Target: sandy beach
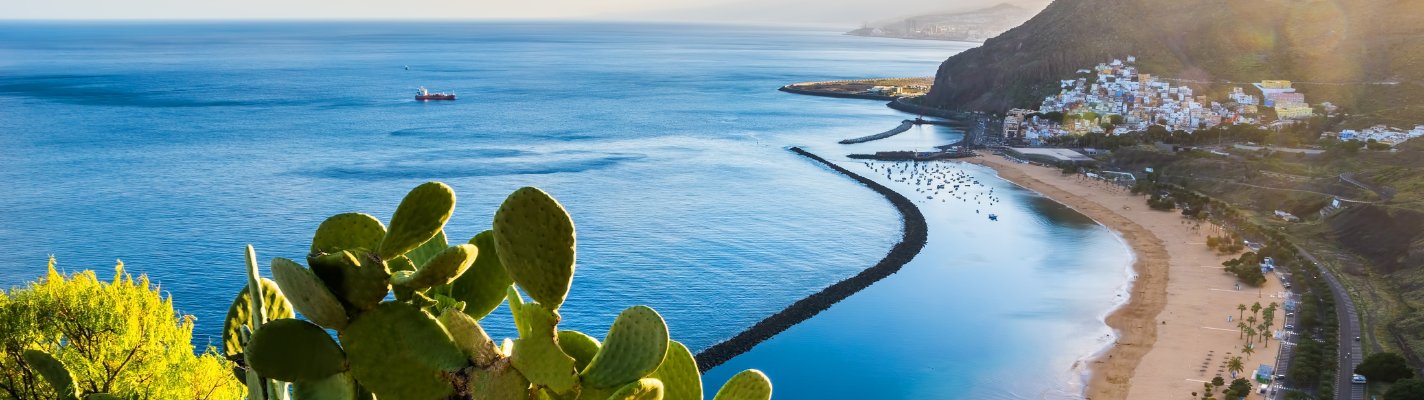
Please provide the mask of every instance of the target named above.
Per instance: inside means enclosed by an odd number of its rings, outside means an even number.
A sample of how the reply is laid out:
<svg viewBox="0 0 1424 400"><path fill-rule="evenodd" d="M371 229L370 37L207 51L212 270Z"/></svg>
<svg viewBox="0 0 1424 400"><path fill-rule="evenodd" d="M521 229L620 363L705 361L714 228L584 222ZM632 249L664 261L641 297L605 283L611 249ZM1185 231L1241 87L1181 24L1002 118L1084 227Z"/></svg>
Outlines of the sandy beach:
<svg viewBox="0 0 1424 400"><path fill-rule="evenodd" d="M1129 301L1108 315L1105 322L1119 334L1115 343L1090 362L1090 376L1085 395L1092 400L1186 398L1193 392L1201 392L1203 383L1218 375L1231 379L1225 364L1231 356L1240 356L1244 342L1236 326L1239 313L1237 305L1283 303L1282 286L1272 274L1262 288L1236 287L1236 278L1222 270L1221 263L1237 255L1221 255L1205 246L1207 236L1220 232L1213 226L1187 221L1177 212L1150 211L1143 198L1117 186L1078 175L1064 175L1057 169L1020 163L997 155L985 154L967 161L994 168L1001 177L1071 207L1119 233L1137 255ZM1267 344L1257 344L1254 354L1242 358L1246 377L1260 365L1274 365L1277 344L1273 339ZM1285 312L1278 311L1273 329L1280 330Z"/></svg>

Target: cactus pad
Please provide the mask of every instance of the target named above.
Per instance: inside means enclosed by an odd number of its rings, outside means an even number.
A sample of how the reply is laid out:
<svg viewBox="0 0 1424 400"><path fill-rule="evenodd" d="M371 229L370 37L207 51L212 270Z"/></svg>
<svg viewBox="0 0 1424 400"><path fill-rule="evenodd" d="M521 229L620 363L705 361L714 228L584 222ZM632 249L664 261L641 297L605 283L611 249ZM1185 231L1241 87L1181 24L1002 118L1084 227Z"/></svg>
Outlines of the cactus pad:
<svg viewBox="0 0 1424 400"><path fill-rule="evenodd" d="M391 218L389 228L377 251L381 259L388 259L405 254L425 243L438 234L453 212L456 199L453 189L441 182L427 182L411 190L402 201Z"/></svg>
<svg viewBox="0 0 1424 400"><path fill-rule="evenodd" d="M608 400L660 400L664 399L664 384L656 378L644 378L628 384L621 387L608 398Z"/></svg>
<svg viewBox="0 0 1424 400"><path fill-rule="evenodd" d="M231 359L241 357L247 341L240 335L243 327L250 331L255 327L252 320L249 290L244 286L231 305L225 318L223 337L223 346L225 355ZM262 302L266 311L264 313L267 320L295 317L291 305L285 297L276 282L262 277L259 286L263 297Z"/></svg>
<svg viewBox="0 0 1424 400"><path fill-rule="evenodd" d="M451 284L450 293L452 298L466 302L467 306L465 312L476 319L480 319L492 312L504 299L512 281L499 260L495 244L493 231L487 230L472 238L468 243L477 246L478 252L475 261L471 267Z"/></svg>
<svg viewBox="0 0 1424 400"><path fill-rule="evenodd" d="M535 300L556 311L566 298L575 271L576 249L575 229L572 221L562 205L543 191L533 187L524 187L509 195L496 213L493 222L494 240L499 259L511 278Z"/></svg>
<svg viewBox="0 0 1424 400"><path fill-rule="evenodd" d="M74 377L61 361L43 351L30 349L23 352L22 357L25 363L42 376L50 385L59 396L61 400L71 400L77 398L79 388L75 385Z"/></svg>
<svg viewBox="0 0 1424 400"><path fill-rule="evenodd" d="M386 228L379 220L372 216L360 213L342 213L328 218L320 224L313 238L310 251L314 253L332 253L355 248L375 248L386 234Z"/></svg>
<svg viewBox="0 0 1424 400"><path fill-rule="evenodd" d="M670 341L667 353L662 363L650 377L659 379L663 383L664 389L663 398L667 400L703 400L703 390L700 373L694 357L690 351L682 344L676 341Z"/></svg>
<svg viewBox="0 0 1424 400"><path fill-rule="evenodd" d="M359 249L308 257L314 273L325 283L347 308L349 312L359 310L368 310L376 306L390 291L389 281L390 275L385 263L378 259L372 254Z"/></svg>
<svg viewBox="0 0 1424 400"><path fill-rule="evenodd" d="M513 367L508 358L499 360L487 368L467 368L468 378L465 390L472 400L524 400L529 398L529 392L530 382Z"/></svg>
<svg viewBox="0 0 1424 400"><path fill-rule="evenodd" d="M467 366L469 362L444 328L429 314L409 304L386 302L354 319L342 335L342 342L345 346L352 376L363 386L382 400L429 400L446 399L455 392L450 374Z"/></svg>
<svg viewBox="0 0 1424 400"><path fill-rule="evenodd" d="M296 400L356 400L357 391L355 383L348 373L338 373L319 380L306 382L292 382L292 398Z"/></svg>
<svg viewBox="0 0 1424 400"><path fill-rule="evenodd" d="M555 340L555 328L559 320L557 313L547 309L541 303L528 303L518 307L516 318L524 322L519 332L520 337L514 341L511 357L512 365L533 384L547 387L556 392L566 392L576 384L577 379L574 359L563 352Z"/></svg>
<svg viewBox="0 0 1424 400"><path fill-rule="evenodd" d="M456 344L472 362L475 367L482 368L490 366L501 356L495 344L474 318L458 310L449 309L442 312L438 319L447 330Z"/></svg>
<svg viewBox="0 0 1424 400"><path fill-rule="evenodd" d="M305 321L294 319L276 319L265 324L253 334L247 348L246 357L247 365L262 376L286 382L314 382L346 370L346 359L341 349L320 326Z"/></svg>
<svg viewBox="0 0 1424 400"><path fill-rule="evenodd" d="M663 360L667 352L669 339L668 329L662 317L649 307L643 306L634 306L625 310L617 317L597 354L582 373L583 382L587 385L605 388L622 386L646 376L656 370Z"/></svg>
<svg viewBox="0 0 1424 400"><path fill-rule="evenodd" d="M738 373L731 378L722 386L714 397L714 400L770 400L772 395L772 386L768 378L760 370L750 369Z"/></svg>
<svg viewBox="0 0 1424 400"><path fill-rule="evenodd" d="M296 310L313 322L325 327L339 330L344 329L348 321L346 312L340 301L314 273L293 261L283 258L274 258L271 267L273 278Z"/></svg>
<svg viewBox="0 0 1424 400"><path fill-rule="evenodd" d="M578 370L583 370L599 351L600 345L597 339L577 331L569 330L560 330L557 334L557 340L560 347L564 352L575 359L575 368Z"/></svg>
<svg viewBox="0 0 1424 400"><path fill-rule="evenodd" d="M476 259L478 250L475 245L465 244L449 247L429 260L413 273L394 276L391 283L420 290L449 283L465 272Z"/></svg>
<svg viewBox="0 0 1424 400"><path fill-rule="evenodd" d="M449 247L447 238L443 230L436 232L436 235L419 246L404 255L412 261L413 265L423 265Z"/></svg>

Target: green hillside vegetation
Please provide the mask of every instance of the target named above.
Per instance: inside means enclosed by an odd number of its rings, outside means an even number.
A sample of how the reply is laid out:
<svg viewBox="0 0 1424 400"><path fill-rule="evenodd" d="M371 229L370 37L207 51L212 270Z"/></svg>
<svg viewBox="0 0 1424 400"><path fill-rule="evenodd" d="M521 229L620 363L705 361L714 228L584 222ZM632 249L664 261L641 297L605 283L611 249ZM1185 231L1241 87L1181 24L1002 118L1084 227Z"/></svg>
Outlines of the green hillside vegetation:
<svg viewBox="0 0 1424 400"><path fill-rule="evenodd" d="M941 65L932 92L924 99L929 105L954 109L1001 111L1015 107L1036 106L1045 95L1056 93L1058 80L1073 78L1076 70L1090 67L1106 59L1136 56L1141 72L1200 83L1252 82L1268 79L1290 79L1315 102L1329 100L1364 119L1400 124L1417 123L1424 108L1424 2L1413 0L1273 0L1251 1L1211 0L1184 2L1165 0L1058 0L1024 24L986 42L982 46L951 57Z"/></svg>

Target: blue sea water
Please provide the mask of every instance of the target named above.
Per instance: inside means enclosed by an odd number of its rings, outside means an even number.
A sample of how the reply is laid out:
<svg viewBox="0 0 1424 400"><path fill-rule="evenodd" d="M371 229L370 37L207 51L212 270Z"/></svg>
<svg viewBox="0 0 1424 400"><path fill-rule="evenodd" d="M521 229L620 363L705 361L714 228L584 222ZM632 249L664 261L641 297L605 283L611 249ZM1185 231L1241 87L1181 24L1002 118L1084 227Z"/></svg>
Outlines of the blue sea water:
<svg viewBox="0 0 1424 400"><path fill-rule="evenodd" d="M784 149L799 144L869 175L869 167L842 157L849 152L937 145L959 137L951 127L921 127L889 140L854 146L835 145L837 140L886 130L908 116L873 102L794 96L774 89L798 81L931 75L941 60L973 44L861 38L820 30L752 27L578 23L6 23L0 24L0 220L0 288L21 285L42 275L46 256L54 254L63 270L95 269L107 277L116 258L155 281L182 312L197 316L196 342L214 344L231 297L243 286L243 245L255 245L262 264L277 256L300 259L317 224L327 215L360 210L387 219L407 189L427 180L447 181L460 196L447 232L458 241L485 230L502 197L522 185L540 186L564 202L579 231L579 267L561 326L601 336L618 312L632 304L650 304L667 318L673 335L697 352L809 294L877 262L900 236L899 214L880 196ZM902 272L708 374L709 392L738 367L762 367L777 384L777 398L1040 398L1074 380L1073 363L1102 345L1102 321L1124 279L1126 249L1100 226L971 166L964 166L1005 193L997 224L945 203L924 205L932 226L930 247ZM411 99L416 86L459 93L459 101L422 103ZM516 334L502 309L483 325L496 337Z"/></svg>

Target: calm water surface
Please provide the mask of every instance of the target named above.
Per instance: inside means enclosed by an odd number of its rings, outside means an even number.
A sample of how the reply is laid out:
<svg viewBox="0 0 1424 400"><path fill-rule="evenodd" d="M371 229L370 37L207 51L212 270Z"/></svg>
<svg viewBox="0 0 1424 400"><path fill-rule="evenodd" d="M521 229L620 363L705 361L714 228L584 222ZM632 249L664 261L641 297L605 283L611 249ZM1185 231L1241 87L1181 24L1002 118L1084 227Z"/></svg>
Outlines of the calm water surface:
<svg viewBox="0 0 1424 400"><path fill-rule="evenodd" d="M579 229L580 261L563 326L601 335L618 311L635 304L650 304L666 316L674 336L697 351L729 336L802 297L877 262L899 237L898 215L881 197L783 149L802 144L833 159L853 151L934 145L958 137L954 129L921 127L891 140L841 148L834 140L887 130L907 116L874 103L787 95L773 89L788 82L882 76L930 76L941 60L971 44L845 37L831 31L738 27L556 23L463 23L411 25L374 23L74 24L0 23L0 185L0 287L20 286L42 274L46 255L55 254L62 269L110 271L115 258L157 282L181 311L198 316L197 343L214 342L230 299L243 285L242 245L253 243L263 263L275 256L300 258L317 223L330 214L360 210L387 219L406 190L426 180L442 180L457 189L460 204L446 231L454 238L467 238L486 228L504 195L525 184L543 187L567 205ZM930 247L898 274L709 375L709 386L718 386L732 366L762 367L777 383L777 398L1034 398L1072 378L1072 361L1094 350L1127 253L1106 231L1027 192L1014 191L982 170L973 170L1004 190L1003 221L992 224L945 204L924 209L933 220ZM416 86L459 93L457 102L421 103L410 100ZM506 312L497 312L485 326L496 337L515 334Z"/></svg>

